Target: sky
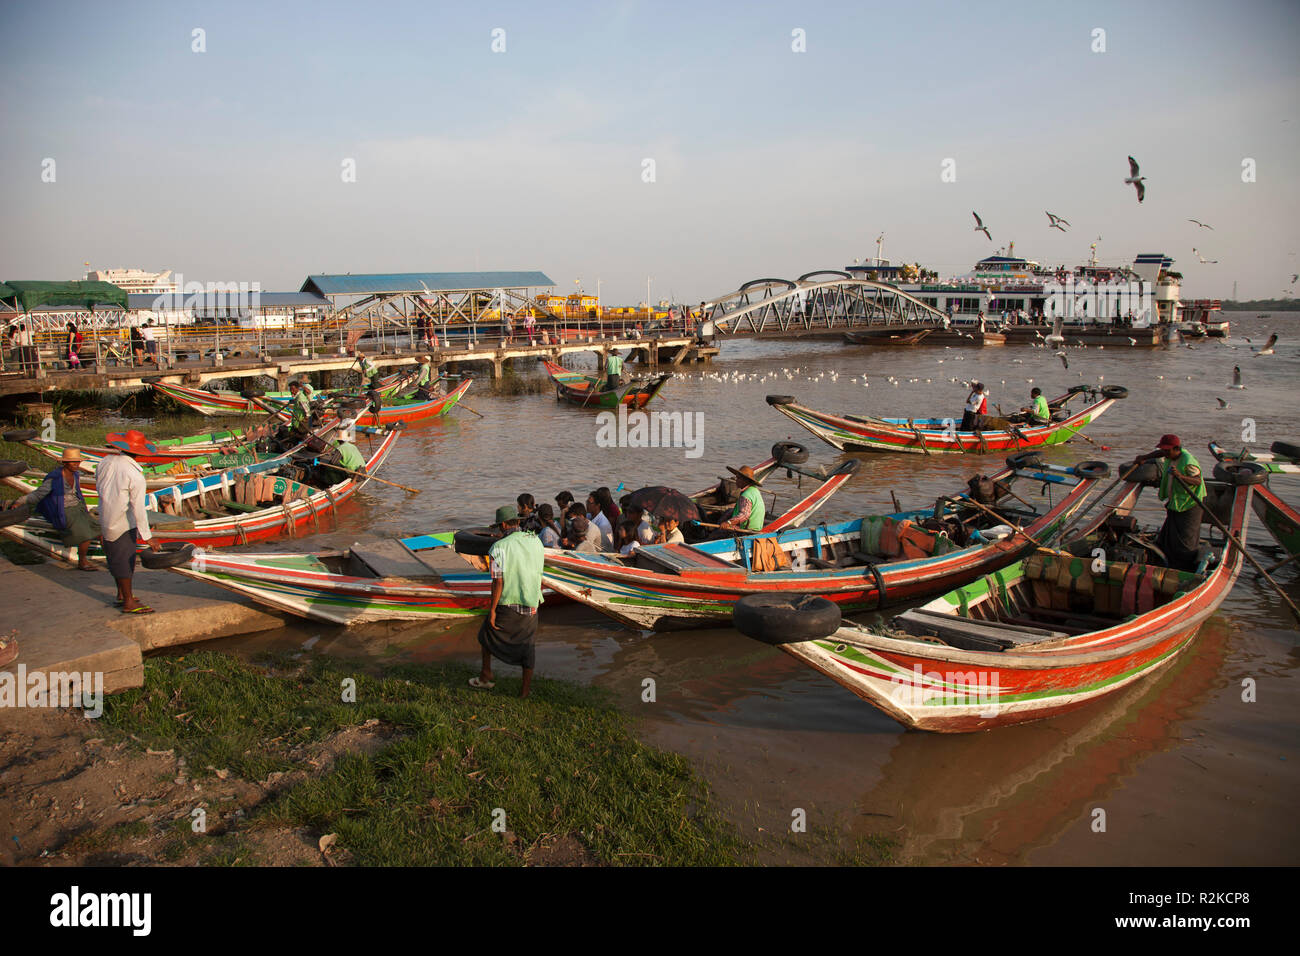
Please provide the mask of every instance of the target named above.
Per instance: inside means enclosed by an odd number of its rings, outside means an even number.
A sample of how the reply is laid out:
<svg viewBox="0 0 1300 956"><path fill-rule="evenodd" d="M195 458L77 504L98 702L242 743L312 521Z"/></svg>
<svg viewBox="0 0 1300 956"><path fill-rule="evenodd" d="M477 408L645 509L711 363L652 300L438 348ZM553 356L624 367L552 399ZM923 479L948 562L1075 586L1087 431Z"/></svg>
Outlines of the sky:
<svg viewBox="0 0 1300 956"><path fill-rule="evenodd" d="M790 277L872 256L883 231L883 256L957 275L1014 240L1016 253L1049 264L1084 262L1099 235L1098 259L1119 265L1144 252L1166 252L1184 275L1183 298L1210 297L1278 298L1300 267L1300 117L1300 2L1067 3L859 2L341 3L49 2L0 4L3 211L0 279L72 279L95 267L180 271L187 281L259 282L265 291L297 290L308 273L541 269L564 291L598 291L607 306L655 299L691 302L718 297L757 277ZM1124 182L1131 153L1149 180L1143 204ZM1066 234L1048 228L1047 209L1072 223ZM973 209L991 229L992 242L974 231ZM1254 160L1255 182L1242 182L1245 161Z"/></svg>

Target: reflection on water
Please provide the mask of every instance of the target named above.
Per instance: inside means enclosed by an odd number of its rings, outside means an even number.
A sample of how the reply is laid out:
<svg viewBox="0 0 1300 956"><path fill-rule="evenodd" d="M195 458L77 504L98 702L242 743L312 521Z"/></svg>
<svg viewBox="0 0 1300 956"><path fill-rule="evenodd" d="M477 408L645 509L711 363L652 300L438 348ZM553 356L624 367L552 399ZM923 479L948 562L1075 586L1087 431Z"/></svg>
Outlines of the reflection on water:
<svg viewBox="0 0 1300 956"><path fill-rule="evenodd" d="M1109 700L1042 722L982 734L950 736L909 733L834 683L775 650L752 642L730 629L655 635L631 633L580 607L552 608L544 619L539 673L599 684L638 716L650 741L684 752L704 768L717 793L753 835L752 823L783 833L796 806L835 829L841 839L877 832L893 836L906 860L1132 864L1294 862L1297 839L1288 797L1296 792L1295 749L1297 640L1278 598L1248 572L1194 645L1163 671ZM670 484L688 492L717 480L725 466L760 462L774 441L789 438L808 446L813 467L843 458L764 404L768 393L789 393L815 408L886 415L958 415L967 390L950 379L985 381L1004 410L1025 403L1032 384L1052 395L1079 381L1126 385L1131 392L1086 432L1107 451L1083 442L1045 452L1054 463L1101 457L1115 467L1172 431L1210 468L1209 440L1240 447L1244 419L1254 419L1260 449L1276 438L1292 439L1300 349L1277 320L1232 317L1234 339L1169 350L1069 349L1069 372L1046 350L1012 346L968 351L938 348L876 350L830 343L727 343L716 367L682 373L665 389L661 409L703 412L705 456L693 461L674 449L598 449L593 414L540 395L500 398L469 393L483 420L465 411L404 435L385 476L424 489L416 498L373 485L339 516L336 529L285 546L302 549L486 522L495 508L527 490L543 502L565 488L579 497L599 485ZM307 623L224 645L235 649L294 648L316 635L315 651L379 660L477 660L476 622L449 625L371 626L350 631ZM890 508L891 489L905 507L922 507L1001 463L995 457L862 455L863 470L821 513L828 522ZM1283 333L1276 357L1253 359L1242 335L1261 342L1274 327ZM798 481L781 474L764 485L787 505L802 495ZM1247 391L1227 391L1234 364L1243 366ZM1293 599L1300 599L1300 574L1279 575ZM1241 681L1256 681L1258 703L1241 702ZM1279 491L1300 498L1300 480L1278 478ZM1091 813L1107 809L1108 831L1093 833ZM641 701L646 677L655 680L655 703ZM1257 524L1250 529L1261 546L1268 540Z"/></svg>

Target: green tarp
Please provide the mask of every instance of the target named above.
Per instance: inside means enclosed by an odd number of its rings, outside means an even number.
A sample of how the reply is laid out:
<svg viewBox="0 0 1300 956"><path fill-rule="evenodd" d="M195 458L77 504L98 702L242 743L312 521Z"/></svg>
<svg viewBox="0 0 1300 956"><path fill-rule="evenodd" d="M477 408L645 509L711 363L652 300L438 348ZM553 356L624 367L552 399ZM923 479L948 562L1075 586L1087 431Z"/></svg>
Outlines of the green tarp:
<svg viewBox="0 0 1300 956"><path fill-rule="evenodd" d="M22 311L29 311L40 306L69 306L89 309L95 306L115 306L124 310L127 308L127 293L113 284L93 281L24 281L8 280L3 286L0 298Z"/></svg>

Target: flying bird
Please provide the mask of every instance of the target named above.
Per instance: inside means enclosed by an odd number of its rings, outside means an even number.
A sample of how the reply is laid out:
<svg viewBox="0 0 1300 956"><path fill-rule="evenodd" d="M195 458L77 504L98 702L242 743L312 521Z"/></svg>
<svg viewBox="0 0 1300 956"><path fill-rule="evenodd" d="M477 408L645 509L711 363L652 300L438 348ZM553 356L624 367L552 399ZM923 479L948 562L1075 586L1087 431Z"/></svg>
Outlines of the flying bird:
<svg viewBox="0 0 1300 956"><path fill-rule="evenodd" d="M1063 349L1054 353L1056 357L1060 358L1063 365L1066 370L1069 368L1067 355Z"/></svg>
<svg viewBox="0 0 1300 956"><path fill-rule="evenodd" d="M1277 333L1271 334L1264 347L1256 352L1256 357L1271 355L1275 354L1275 347L1278 337Z"/></svg>
<svg viewBox="0 0 1300 956"><path fill-rule="evenodd" d="M1146 177L1139 176L1139 165L1133 157L1129 155L1128 160L1130 167L1130 176L1124 180L1125 184L1130 184L1134 185L1137 193L1137 198L1140 204L1144 200L1145 190L1144 182Z"/></svg>
<svg viewBox="0 0 1300 956"><path fill-rule="evenodd" d="M1067 231L1061 225L1070 226L1069 222L1058 216L1048 211L1046 213L1050 221L1049 228L1054 228L1063 232Z"/></svg>
<svg viewBox="0 0 1300 956"><path fill-rule="evenodd" d="M1212 226L1194 219L1188 219L1188 221L1194 223L1200 227L1209 229L1213 230Z"/></svg>
<svg viewBox="0 0 1300 956"><path fill-rule="evenodd" d="M1195 247L1193 247L1193 253L1198 256L1199 261L1203 264L1217 264L1219 260L1208 260L1201 255Z"/></svg>
<svg viewBox="0 0 1300 956"><path fill-rule="evenodd" d="M1229 407L1228 403L1224 400L1222 398L1216 397L1216 400L1219 404L1220 411Z"/></svg>
<svg viewBox="0 0 1300 956"><path fill-rule="evenodd" d="M991 242L991 236L988 230L984 225L980 216L973 211L972 214L975 219L977 224L973 231L982 231Z"/></svg>
<svg viewBox="0 0 1300 956"><path fill-rule="evenodd" d="M1290 284L1293 285L1296 283L1298 278L1300 278L1300 275L1293 274L1290 281Z"/></svg>

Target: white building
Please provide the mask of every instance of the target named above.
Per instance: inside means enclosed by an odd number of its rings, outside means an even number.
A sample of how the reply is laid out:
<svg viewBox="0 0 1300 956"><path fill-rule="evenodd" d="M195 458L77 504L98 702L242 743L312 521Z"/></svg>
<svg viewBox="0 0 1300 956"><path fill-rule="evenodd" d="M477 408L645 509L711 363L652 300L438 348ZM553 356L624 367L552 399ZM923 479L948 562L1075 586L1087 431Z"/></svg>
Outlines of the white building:
<svg viewBox="0 0 1300 956"><path fill-rule="evenodd" d="M153 294L180 292L170 270L159 272L150 272L138 269L106 269L89 271L86 276L87 280L111 283L129 293L148 293Z"/></svg>

